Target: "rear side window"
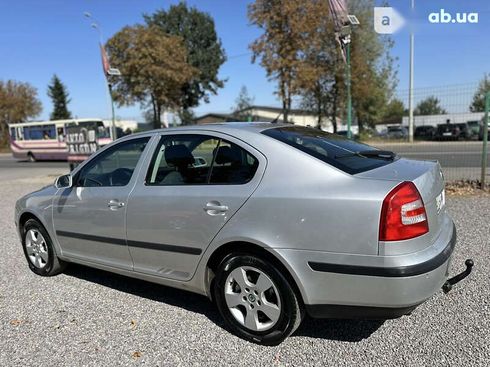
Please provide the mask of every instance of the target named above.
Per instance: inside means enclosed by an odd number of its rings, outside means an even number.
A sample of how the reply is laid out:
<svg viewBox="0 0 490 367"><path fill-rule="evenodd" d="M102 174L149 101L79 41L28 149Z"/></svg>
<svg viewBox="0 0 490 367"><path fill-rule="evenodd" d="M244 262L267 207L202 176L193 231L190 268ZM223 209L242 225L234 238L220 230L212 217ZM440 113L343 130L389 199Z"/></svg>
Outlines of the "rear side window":
<svg viewBox="0 0 490 367"><path fill-rule="evenodd" d="M156 150L147 175L146 184L159 186L223 184L243 184L248 182L253 178L258 166L258 160L236 144L227 141L213 136L193 134L181 134L175 135L163 136Z"/></svg>
<svg viewBox="0 0 490 367"><path fill-rule="evenodd" d="M311 128L307 128L295 126L285 127L267 129L261 133L280 141L306 153L343 171L350 174L356 174L380 167L391 163L390 161L356 155L353 153L376 149L375 148L350 140L338 135Z"/></svg>

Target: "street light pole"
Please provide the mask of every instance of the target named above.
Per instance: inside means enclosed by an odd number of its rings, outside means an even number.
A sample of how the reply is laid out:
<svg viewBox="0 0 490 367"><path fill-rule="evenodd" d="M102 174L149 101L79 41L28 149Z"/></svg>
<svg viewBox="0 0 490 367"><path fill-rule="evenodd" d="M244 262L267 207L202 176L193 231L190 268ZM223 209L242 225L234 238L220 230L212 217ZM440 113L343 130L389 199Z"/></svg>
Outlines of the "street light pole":
<svg viewBox="0 0 490 367"><path fill-rule="evenodd" d="M114 141L117 139L117 132L115 122L115 111L114 100L112 90L112 85L109 81L106 73L104 69L104 74L109 93L110 100L111 104L111 111L112 115L111 124L110 134L111 136L111 140ZM89 12L85 12L84 15L87 18L93 21L90 26L97 31L99 36L99 45L102 53L103 51L103 40L102 31L99 23Z"/></svg>
<svg viewBox="0 0 490 367"><path fill-rule="evenodd" d="M409 142L413 144L414 138L414 98L413 94L414 80L414 35L413 30L411 30L410 37L410 58L409 81L409 138ZM415 0L411 0L411 8L413 12L415 5Z"/></svg>
<svg viewBox="0 0 490 367"><path fill-rule="evenodd" d="M347 87L347 138L350 139L352 138L352 105L351 84L352 86L351 77L351 52L350 35L346 47L346 52L347 74L347 83L346 81Z"/></svg>

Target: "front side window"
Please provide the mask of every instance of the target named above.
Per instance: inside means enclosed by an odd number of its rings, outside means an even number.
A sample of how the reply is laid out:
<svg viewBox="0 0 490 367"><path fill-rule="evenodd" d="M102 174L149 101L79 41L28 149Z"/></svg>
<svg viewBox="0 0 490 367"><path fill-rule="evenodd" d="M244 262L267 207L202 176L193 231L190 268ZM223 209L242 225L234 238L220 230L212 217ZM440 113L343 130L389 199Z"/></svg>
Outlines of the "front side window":
<svg viewBox="0 0 490 367"><path fill-rule="evenodd" d="M80 172L77 179L77 186L88 187L126 186L130 181L139 160L150 138L145 137L122 142L110 148L89 162Z"/></svg>
<svg viewBox="0 0 490 367"><path fill-rule="evenodd" d="M163 136L152 159L146 181L147 185L187 185L220 184L244 184L252 179L258 166L258 160L242 148L235 144L222 139L205 135L189 134L183 135Z"/></svg>

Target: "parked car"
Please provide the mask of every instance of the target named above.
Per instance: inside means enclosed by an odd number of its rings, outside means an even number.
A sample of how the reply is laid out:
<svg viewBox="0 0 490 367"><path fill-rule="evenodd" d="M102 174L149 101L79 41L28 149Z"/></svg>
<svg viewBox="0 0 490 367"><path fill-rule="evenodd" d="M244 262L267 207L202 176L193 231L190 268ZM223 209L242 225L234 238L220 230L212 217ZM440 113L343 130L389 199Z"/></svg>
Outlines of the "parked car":
<svg viewBox="0 0 490 367"><path fill-rule="evenodd" d="M414 134L415 138L427 140L433 140L435 136L436 132L436 131L435 127L429 125L427 126L419 126L415 128Z"/></svg>
<svg viewBox="0 0 490 367"><path fill-rule="evenodd" d="M213 300L230 329L241 337L253 342L270 345L278 344L299 326L305 314L315 317L353 318L392 318L407 314L445 286L446 291L458 280L447 280L448 270L456 240L455 225L446 211L443 176L438 162L409 160L320 130L287 125L263 123L233 123L156 130L124 137L98 151L69 174L59 177L53 185L24 196L16 202L15 220L29 268L38 275L51 276L60 273L70 263L77 263L206 295ZM195 167L195 156L214 157Z"/></svg>
<svg viewBox="0 0 490 367"><path fill-rule="evenodd" d="M387 127L386 133L381 136L385 138L388 139L407 139L408 137L408 130L406 127L400 126L391 126Z"/></svg>
<svg viewBox="0 0 490 367"><path fill-rule="evenodd" d="M347 130L340 130L336 132L337 135L347 138L348 132ZM351 132L352 136L353 139L356 140L360 137L359 136L358 134L355 134Z"/></svg>
<svg viewBox="0 0 490 367"><path fill-rule="evenodd" d="M479 128L478 139L481 141L483 141L484 133L484 118L481 122L480 120ZM489 142L490 140L490 122L487 126L487 138Z"/></svg>
<svg viewBox="0 0 490 367"><path fill-rule="evenodd" d="M479 135L480 129L480 125L481 125L479 121L468 121L467 123L469 128L470 138L473 139L477 139Z"/></svg>
<svg viewBox="0 0 490 367"><path fill-rule="evenodd" d="M436 139L439 140L466 140L470 138L471 134L469 127L467 123L463 123L451 124L445 123L447 124L441 124L437 126Z"/></svg>

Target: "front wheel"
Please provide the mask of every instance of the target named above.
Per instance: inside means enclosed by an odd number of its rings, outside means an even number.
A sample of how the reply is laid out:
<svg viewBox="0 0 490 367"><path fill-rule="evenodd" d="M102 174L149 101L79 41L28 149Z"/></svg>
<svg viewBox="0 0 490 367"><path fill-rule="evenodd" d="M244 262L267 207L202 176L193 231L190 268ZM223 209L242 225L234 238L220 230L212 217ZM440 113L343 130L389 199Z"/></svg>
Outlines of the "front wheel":
<svg viewBox="0 0 490 367"><path fill-rule="evenodd" d="M58 259L55 252L49 235L43 226L36 219L29 219L25 224L23 228L22 241L24 253L31 271L40 276L52 276L60 273L66 268L66 263Z"/></svg>
<svg viewBox="0 0 490 367"><path fill-rule="evenodd" d="M36 162L36 159L33 153L29 152L28 151L27 157L29 162L32 162L30 163Z"/></svg>
<svg viewBox="0 0 490 367"><path fill-rule="evenodd" d="M231 328L239 337L258 344L269 345L276 345L280 343L297 329L301 322L303 313L298 299L294 291L286 279L274 265L253 255L239 254L231 254L224 259L218 267L214 287L214 295L219 310L224 319Z"/></svg>

